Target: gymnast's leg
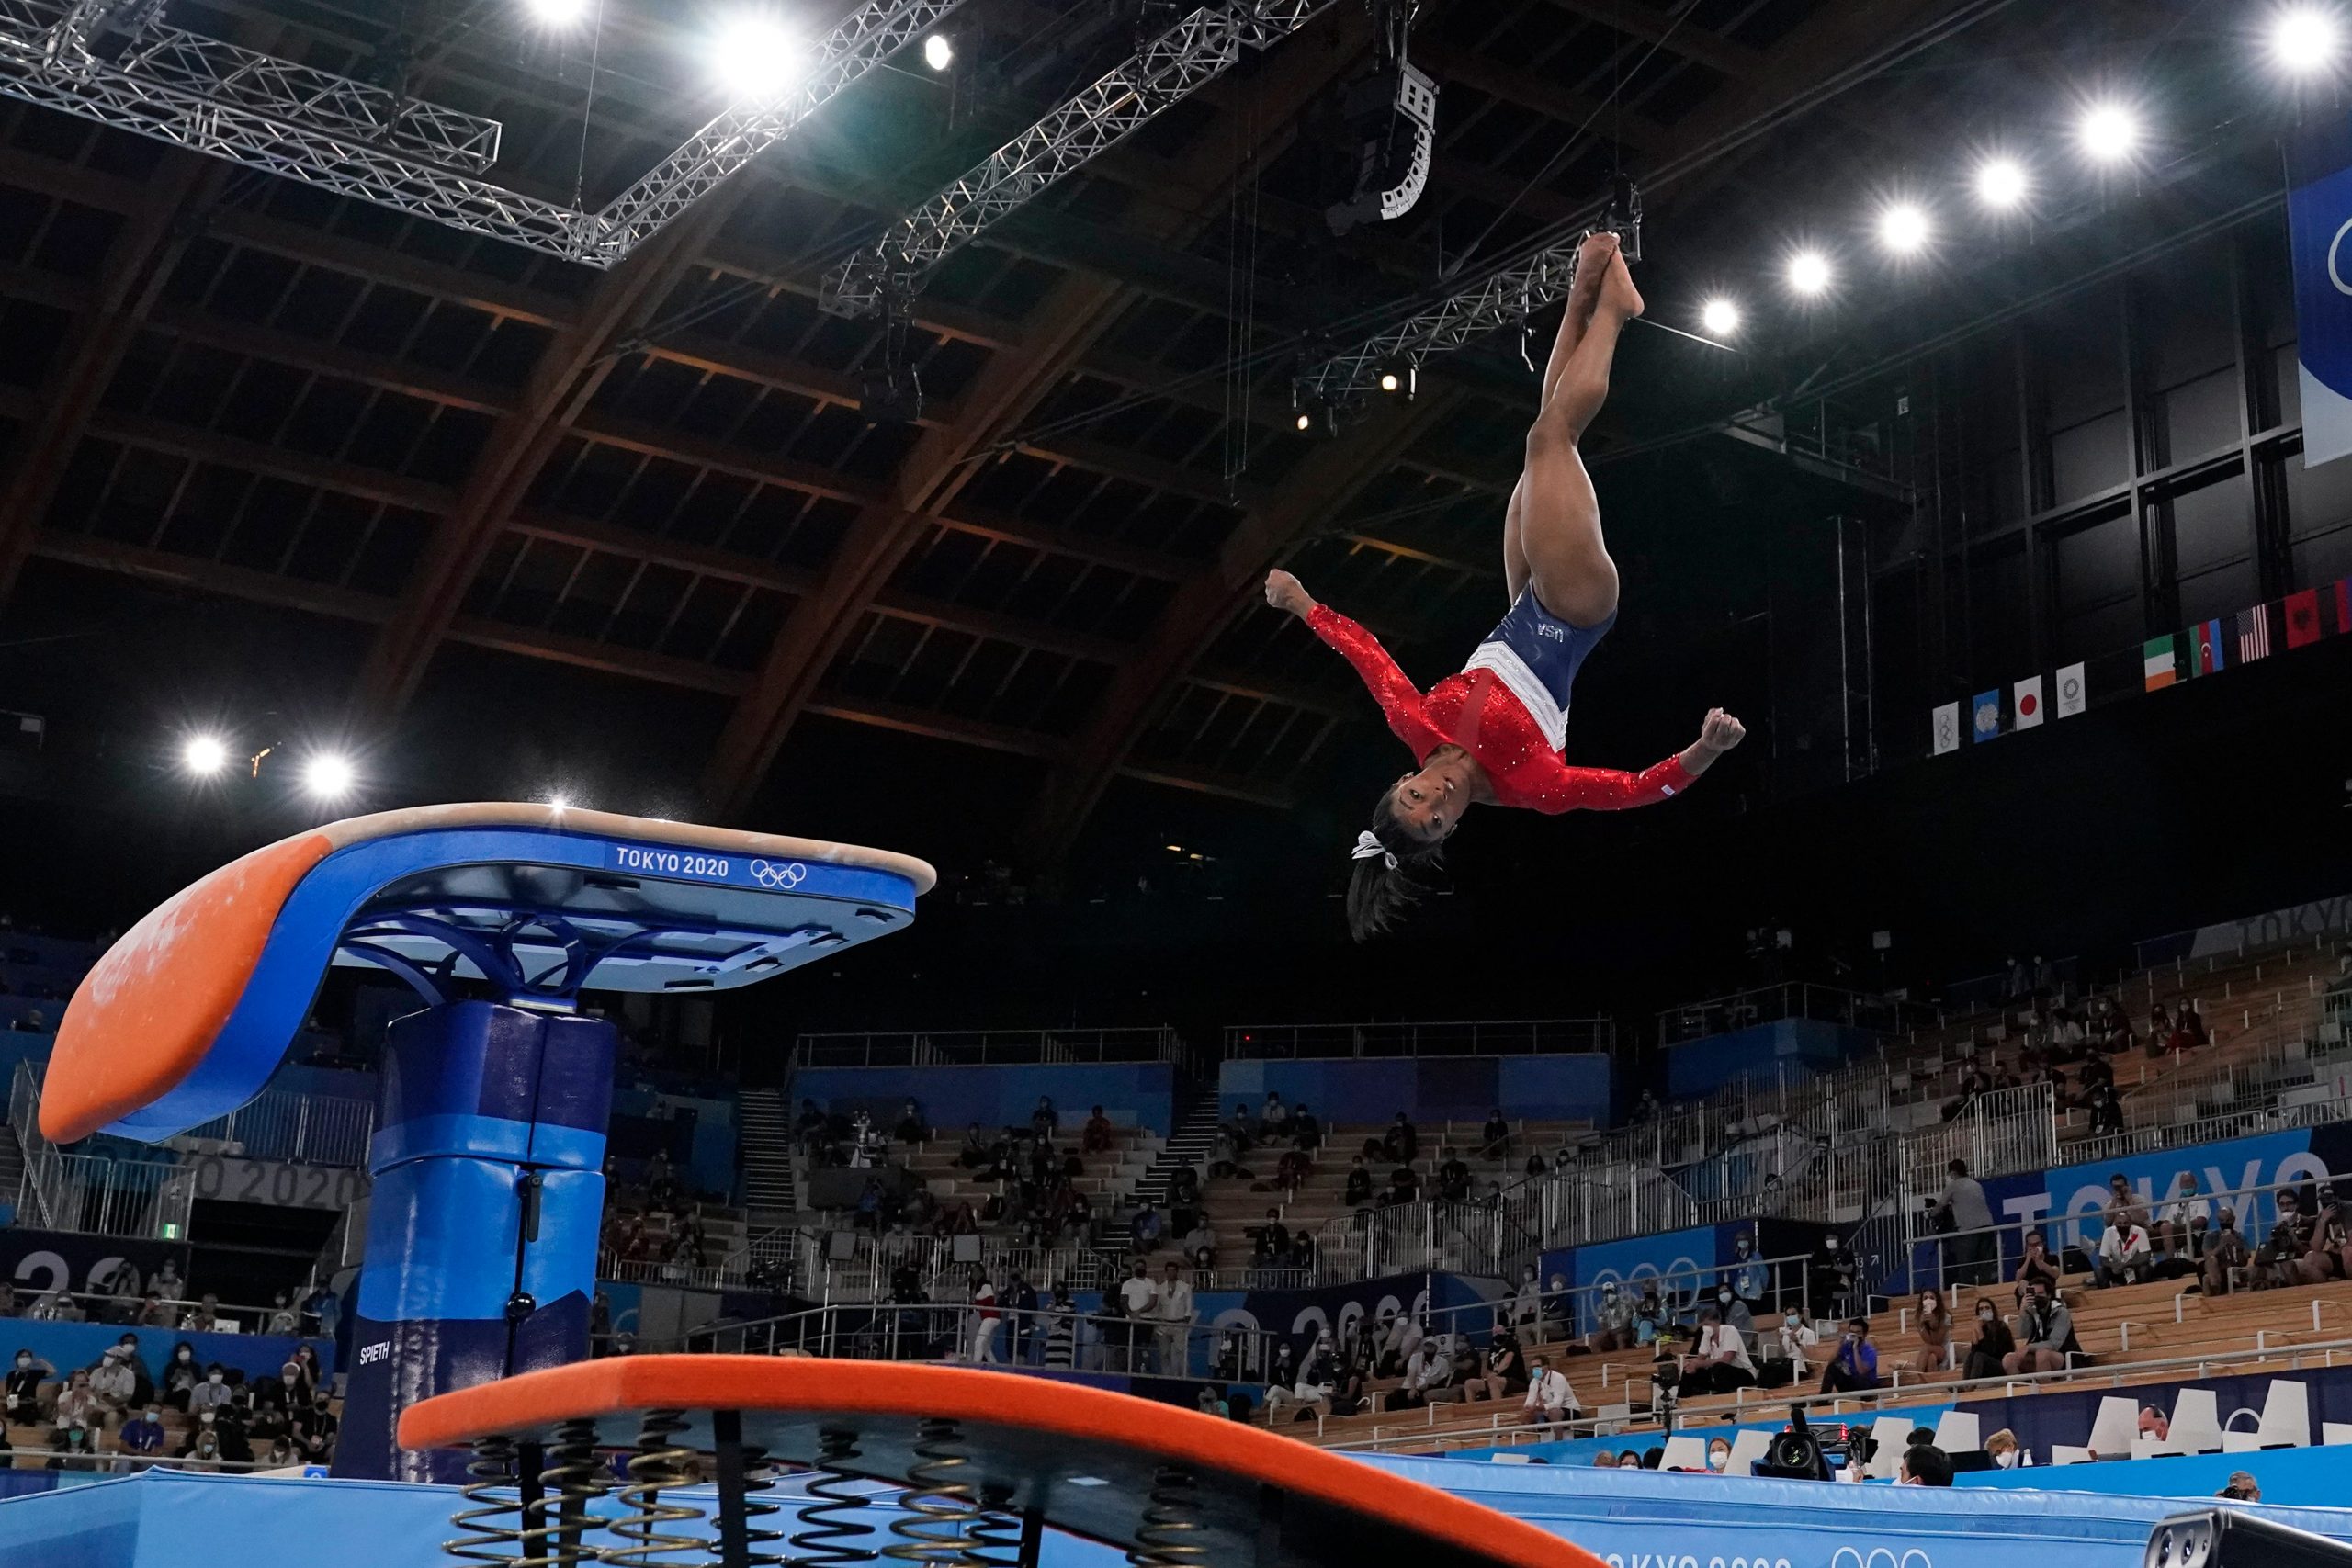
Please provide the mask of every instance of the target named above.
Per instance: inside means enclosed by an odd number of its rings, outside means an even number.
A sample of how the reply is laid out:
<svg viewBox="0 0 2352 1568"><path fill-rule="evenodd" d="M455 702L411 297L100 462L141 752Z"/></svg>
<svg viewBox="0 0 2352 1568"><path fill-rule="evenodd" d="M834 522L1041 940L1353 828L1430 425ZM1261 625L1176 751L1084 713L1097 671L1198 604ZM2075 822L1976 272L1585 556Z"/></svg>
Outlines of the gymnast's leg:
<svg viewBox="0 0 2352 1568"><path fill-rule="evenodd" d="M1560 326L1546 366L1539 395L1539 412L1548 405L1593 317L1614 244L1608 236L1587 240L1572 285ZM1522 513L1525 481L1523 477L1515 486L1507 505L1504 536L1504 556L1508 603L1516 603L1528 585L1532 571L1523 541Z"/></svg>
<svg viewBox="0 0 2352 1568"><path fill-rule="evenodd" d="M1588 243L1578 273L1597 273L1600 279L1588 322L1564 358L1555 348L1558 377L1546 367L1547 396L1527 436L1525 466L1517 495L1518 536L1539 603L1552 615L1577 627L1597 626L1615 612L1619 577L1603 542L1597 496L1577 448L1606 397L1613 353L1623 326L1645 308L1611 235L1600 235Z"/></svg>

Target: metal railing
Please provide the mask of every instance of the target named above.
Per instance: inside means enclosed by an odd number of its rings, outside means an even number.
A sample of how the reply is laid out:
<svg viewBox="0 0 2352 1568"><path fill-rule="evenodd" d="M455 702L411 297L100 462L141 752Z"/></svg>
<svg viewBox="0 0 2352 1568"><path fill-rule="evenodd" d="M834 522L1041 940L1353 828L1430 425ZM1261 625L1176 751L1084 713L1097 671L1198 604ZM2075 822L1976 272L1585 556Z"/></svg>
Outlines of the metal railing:
<svg viewBox="0 0 2352 1568"><path fill-rule="evenodd" d="M1696 1262L1620 1280L1539 1291L1536 1321L1546 1328L1545 1337L1583 1337L1605 1328L1611 1290L1626 1304L1631 1324L1645 1287L1656 1286L1662 1315L1658 1325L1686 1331L1693 1325L1698 1310L1714 1302L1718 1286L1729 1283L1740 1306L1750 1314L1799 1312L1808 1321L1814 1317L1810 1256L1795 1254L1702 1266ZM1428 1331L1454 1333L1475 1346L1491 1341L1495 1329L1508 1322L1517 1329L1518 1297L1507 1296L1497 1300L1433 1310L1427 1314ZM1752 1348L1755 1329L1744 1330Z"/></svg>
<svg viewBox="0 0 2352 1568"><path fill-rule="evenodd" d="M1236 1025L1225 1029L1226 1059L1325 1059L1335 1058L1609 1054L1616 1043L1614 1019L1601 1017L1530 1021L1408 1021Z"/></svg>
<svg viewBox="0 0 2352 1568"><path fill-rule="evenodd" d="M2033 1083L1976 1095L1948 1122L1914 1132L1904 1140L1905 1193L1915 1197L1942 1192L1947 1183L1949 1165L1957 1158L1981 1176L2048 1168L2058 1163L2057 1119L2054 1089L2049 1083Z"/></svg>
<svg viewBox="0 0 2352 1568"><path fill-rule="evenodd" d="M1183 1055L1183 1042L1171 1026L1124 1028L876 1032L801 1034L794 1046L791 1062L794 1068L842 1066L922 1066L1104 1063L1180 1062Z"/></svg>
<svg viewBox="0 0 2352 1568"><path fill-rule="evenodd" d="M832 1359L910 1361L936 1360L1179 1378L1264 1382L1278 1365L1278 1347L1293 1338L1273 1331L1042 1308L1027 1312L1006 1306L992 1307L989 1318L972 1303L886 1302L830 1304L747 1323L702 1325L672 1340L639 1345L637 1348L746 1354L804 1354Z"/></svg>
<svg viewBox="0 0 2352 1568"><path fill-rule="evenodd" d="M47 1228L130 1238L186 1239L193 1201L191 1185L173 1180L182 1168L174 1163L119 1159L104 1155L67 1155L50 1149L37 1165L28 1160L19 1206L41 1214Z"/></svg>
<svg viewBox="0 0 2352 1568"><path fill-rule="evenodd" d="M0 1445L0 1467L46 1469L51 1461L63 1459L61 1472L96 1475L130 1473L147 1469L206 1471L226 1473L256 1473L273 1469L266 1459L245 1461L164 1455L142 1455L115 1450L70 1451L52 1448L17 1448ZM315 1461L292 1459L275 1468L290 1472ZM28 1468L17 1461L29 1459L40 1461Z"/></svg>
<svg viewBox="0 0 2352 1568"><path fill-rule="evenodd" d="M365 1167L375 1124L375 1106L368 1100L270 1089L233 1111L179 1134L171 1142L218 1143L238 1146L227 1151L241 1157L327 1166Z"/></svg>
<svg viewBox="0 0 2352 1568"><path fill-rule="evenodd" d="M1807 1019L1838 1023L1857 1029L1890 1034L1934 1021L1938 1016L1933 1008L1806 982L1786 982L1663 1010L1657 1016L1661 1043L1671 1044L1784 1019Z"/></svg>

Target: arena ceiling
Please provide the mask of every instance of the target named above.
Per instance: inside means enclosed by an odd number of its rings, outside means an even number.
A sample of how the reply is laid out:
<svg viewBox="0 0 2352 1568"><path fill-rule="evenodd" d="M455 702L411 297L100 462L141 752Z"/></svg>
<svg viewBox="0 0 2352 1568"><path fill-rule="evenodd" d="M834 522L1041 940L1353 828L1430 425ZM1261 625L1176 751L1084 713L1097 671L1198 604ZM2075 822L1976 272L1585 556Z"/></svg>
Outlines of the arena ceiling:
<svg viewBox="0 0 2352 1568"><path fill-rule="evenodd" d="M1329 438L1294 430L1285 359L1253 379L1218 373L1238 346L1312 333L1353 309L1427 292L1476 234L1490 252L1587 213L1618 161L1636 172L1713 155L1648 198L1655 251L1758 229L1791 186L1944 134L1919 107L1957 83L1866 74L1890 47L1971 21L1967 51L2011 76L2059 8L1952 0L1424 0L1411 52L1442 85L1435 167L1411 216L1334 240L1321 216L1345 159L1329 108L1372 44L1358 0L1241 66L955 257L917 299L913 324L927 406L919 426L867 424L857 400L879 333L817 309L823 266L1130 49L1144 8L1101 0L970 0L956 24L968 62L953 88L914 68L876 73L608 274L595 272L17 104L0 108L0 594L102 604L113 581L305 628L283 660L333 671L352 734L391 736L511 680L624 750L629 726L599 712L617 691L692 716L662 738L689 811L771 827L775 774L816 734L887 733L894 763L942 780L996 769L1034 853L1059 856L1116 779L1282 807L1340 726L1372 722L1342 668L1256 601L1259 578L1280 560L1399 642L1487 618L1501 601L1494 530L1528 407L1515 339L1455 357ZM617 191L712 110L686 47L702 10L658 0L607 0L594 103L582 137L582 61L521 28L509 0L175 0L174 21L358 76L403 64L415 91L503 121L503 182L561 200ZM2074 18L2112 36L2145 11L2119 6ZM1844 83L1838 95L1790 125L1774 117Z"/></svg>

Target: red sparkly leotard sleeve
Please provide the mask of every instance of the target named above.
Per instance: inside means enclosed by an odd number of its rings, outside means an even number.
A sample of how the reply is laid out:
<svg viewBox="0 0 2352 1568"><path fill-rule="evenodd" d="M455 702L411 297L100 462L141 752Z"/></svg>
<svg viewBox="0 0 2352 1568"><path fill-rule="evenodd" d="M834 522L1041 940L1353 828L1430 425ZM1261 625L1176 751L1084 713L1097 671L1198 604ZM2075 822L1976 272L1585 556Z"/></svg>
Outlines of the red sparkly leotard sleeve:
<svg viewBox="0 0 2352 1568"><path fill-rule="evenodd" d="M1319 638L1349 660L1381 708L1392 732L1412 748L1417 760L1423 759L1447 738L1429 716L1423 695L1391 659L1375 637L1363 626L1320 604L1308 614L1307 624Z"/></svg>
<svg viewBox="0 0 2352 1568"><path fill-rule="evenodd" d="M1657 803L1682 793L1694 780L1677 754L1637 773L1566 765L1555 752L1529 758L1512 782L1526 807L1550 815L1578 809L1620 810Z"/></svg>

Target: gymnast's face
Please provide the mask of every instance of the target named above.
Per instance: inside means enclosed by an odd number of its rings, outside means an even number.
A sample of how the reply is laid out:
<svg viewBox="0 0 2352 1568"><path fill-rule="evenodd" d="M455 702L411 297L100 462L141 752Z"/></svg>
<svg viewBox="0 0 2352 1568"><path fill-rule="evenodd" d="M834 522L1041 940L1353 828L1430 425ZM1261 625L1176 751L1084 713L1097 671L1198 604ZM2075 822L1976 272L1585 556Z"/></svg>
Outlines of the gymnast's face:
<svg viewBox="0 0 2352 1568"><path fill-rule="evenodd" d="M1472 801L1466 771L1458 759L1434 760L1419 772L1402 776L1392 790L1391 814L1415 837L1427 844L1440 842L1451 833Z"/></svg>

